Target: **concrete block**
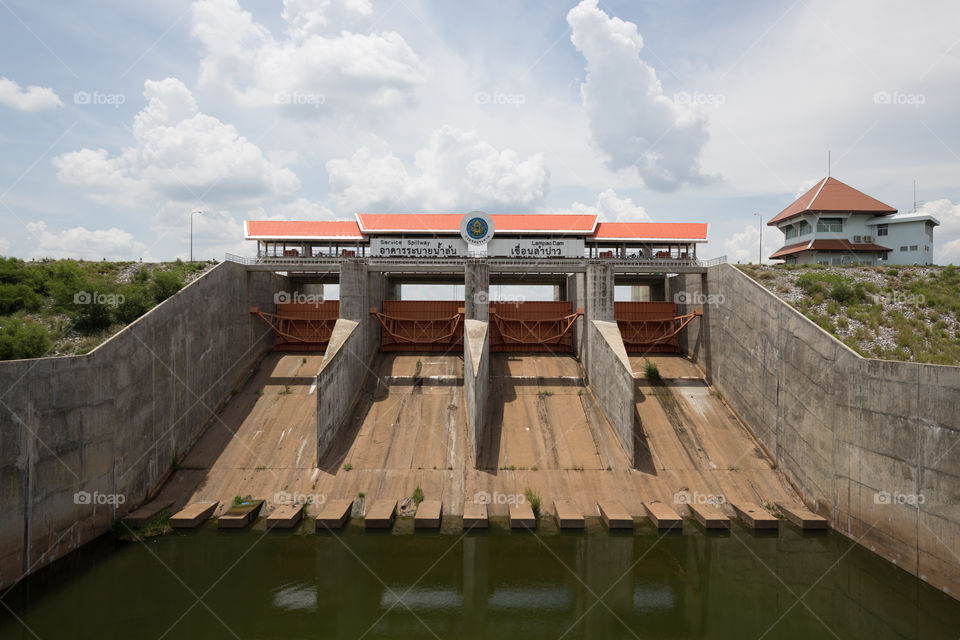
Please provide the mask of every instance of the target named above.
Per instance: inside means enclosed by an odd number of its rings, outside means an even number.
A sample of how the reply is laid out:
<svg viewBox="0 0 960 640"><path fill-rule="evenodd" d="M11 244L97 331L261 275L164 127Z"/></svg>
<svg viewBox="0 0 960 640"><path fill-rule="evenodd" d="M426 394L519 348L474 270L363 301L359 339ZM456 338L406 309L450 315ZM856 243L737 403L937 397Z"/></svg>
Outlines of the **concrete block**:
<svg viewBox="0 0 960 640"><path fill-rule="evenodd" d="M365 515L365 529L383 529L391 527L396 510L397 501L392 499L381 499L374 502L369 506Z"/></svg>
<svg viewBox="0 0 960 640"><path fill-rule="evenodd" d="M316 527L319 532L322 529L328 529L341 528L348 521L353 505L353 500L330 500L324 504L316 518Z"/></svg>
<svg viewBox="0 0 960 640"><path fill-rule="evenodd" d="M416 529L436 529L440 527L442 515L442 502L438 500L424 500L419 504L414 519Z"/></svg>
<svg viewBox="0 0 960 640"><path fill-rule="evenodd" d="M779 529L779 520L758 505L751 503L744 502L731 504L739 518L750 527L756 529Z"/></svg>
<svg viewBox="0 0 960 640"><path fill-rule="evenodd" d="M709 504L701 504L689 504L690 511L701 526L708 529L729 529L730 525L729 518L713 505Z"/></svg>
<svg viewBox="0 0 960 640"><path fill-rule="evenodd" d="M488 527L488 522L487 505L470 502L464 503L463 524L464 529L468 529L479 528L484 529Z"/></svg>
<svg viewBox="0 0 960 640"><path fill-rule="evenodd" d="M644 502L645 509L653 524L660 530L678 529L682 528L682 519L674 510L665 503L658 501Z"/></svg>
<svg viewBox="0 0 960 640"><path fill-rule="evenodd" d="M298 505L285 505L277 508L267 517L266 521L267 529L289 529L294 527L301 521L303 514L303 508Z"/></svg>
<svg viewBox="0 0 960 640"><path fill-rule="evenodd" d="M800 505L777 501L776 506L790 522L802 529L809 530L824 530L830 528L827 519L812 512Z"/></svg>
<svg viewBox="0 0 960 640"><path fill-rule="evenodd" d="M520 504L509 504L509 511L510 526L514 529L536 529L537 523L532 508L527 502Z"/></svg>
<svg viewBox="0 0 960 640"><path fill-rule="evenodd" d="M223 529L232 529L245 528L256 519L264 503L264 500L249 500L231 506L225 513L218 518L218 528Z"/></svg>
<svg viewBox="0 0 960 640"><path fill-rule="evenodd" d="M585 525L584 516L572 501L565 499L558 499L554 501L554 509L559 527L562 529L583 529Z"/></svg>
<svg viewBox="0 0 960 640"><path fill-rule="evenodd" d="M218 500L213 502L196 502L189 505L175 514L170 519L170 525L174 528L194 528L204 523L213 513L219 504Z"/></svg>
<svg viewBox="0 0 960 640"><path fill-rule="evenodd" d="M604 500L597 503L600 515L607 527L611 529L632 529L634 526L634 520L622 503L616 500Z"/></svg>

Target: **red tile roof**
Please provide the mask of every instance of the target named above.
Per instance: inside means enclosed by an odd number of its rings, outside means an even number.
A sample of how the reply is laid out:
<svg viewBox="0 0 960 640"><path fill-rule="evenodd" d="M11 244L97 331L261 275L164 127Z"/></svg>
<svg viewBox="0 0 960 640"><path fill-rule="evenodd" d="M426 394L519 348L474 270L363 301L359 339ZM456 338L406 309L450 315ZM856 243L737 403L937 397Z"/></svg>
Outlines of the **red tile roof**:
<svg viewBox="0 0 960 640"><path fill-rule="evenodd" d="M819 239L815 240L789 245L783 247L770 256L771 260L807 250L830 251L867 252L890 252L892 249L873 243L853 243L845 239Z"/></svg>
<svg viewBox="0 0 960 640"><path fill-rule="evenodd" d="M593 232L597 222L597 216L593 214L492 214L495 232L554 233L562 233L588 235ZM459 233L461 221L465 214L392 214L358 213L356 216L361 229L365 233L405 232L410 233Z"/></svg>
<svg viewBox="0 0 960 640"><path fill-rule="evenodd" d="M357 223L353 221L276 221L244 221L245 239L336 239L363 240L364 238Z"/></svg>
<svg viewBox="0 0 960 640"><path fill-rule="evenodd" d="M864 212L876 215L886 215L897 213L895 209L831 177L827 177L820 181L816 185L773 218L766 224L773 226L780 222L800 215L807 212Z"/></svg>
<svg viewBox="0 0 960 640"><path fill-rule="evenodd" d="M642 222L602 222L598 224L596 232L590 239L603 240L674 240L707 241L708 223L664 223Z"/></svg>

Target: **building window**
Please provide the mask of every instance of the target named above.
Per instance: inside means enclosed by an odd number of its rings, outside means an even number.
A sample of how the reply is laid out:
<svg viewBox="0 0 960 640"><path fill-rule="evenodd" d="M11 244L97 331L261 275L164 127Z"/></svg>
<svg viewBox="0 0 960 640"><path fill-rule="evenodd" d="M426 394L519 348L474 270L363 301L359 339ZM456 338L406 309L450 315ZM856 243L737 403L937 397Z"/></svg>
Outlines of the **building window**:
<svg viewBox="0 0 960 640"><path fill-rule="evenodd" d="M911 246L910 247L910 251L916 251L918 250L918 246L917 245L913 245Z"/></svg>
<svg viewBox="0 0 960 640"><path fill-rule="evenodd" d="M928 220L925 225L927 235L931 243L933 242L934 223Z"/></svg>
<svg viewBox="0 0 960 640"><path fill-rule="evenodd" d="M810 224L804 220L799 222L796 226L797 230L797 235L804 235L811 232L811 228Z"/></svg>
<svg viewBox="0 0 960 640"><path fill-rule="evenodd" d="M925 252L929 252L930 251L930 247L926 245L925 244L924 249Z"/></svg>
<svg viewBox="0 0 960 640"><path fill-rule="evenodd" d="M876 234L879 238L879 236L888 236L888 224L878 224L876 228Z"/></svg>
<svg viewBox="0 0 960 640"><path fill-rule="evenodd" d="M902 252L906 252L908 249L908 247L906 246L902 246L898 249Z"/></svg>
<svg viewBox="0 0 960 640"><path fill-rule="evenodd" d="M784 230L785 232L785 239L789 240L798 236L797 228L793 225L787 225Z"/></svg>
<svg viewBox="0 0 960 640"><path fill-rule="evenodd" d="M817 224L817 232L842 232L843 228L843 219L839 218L821 218Z"/></svg>

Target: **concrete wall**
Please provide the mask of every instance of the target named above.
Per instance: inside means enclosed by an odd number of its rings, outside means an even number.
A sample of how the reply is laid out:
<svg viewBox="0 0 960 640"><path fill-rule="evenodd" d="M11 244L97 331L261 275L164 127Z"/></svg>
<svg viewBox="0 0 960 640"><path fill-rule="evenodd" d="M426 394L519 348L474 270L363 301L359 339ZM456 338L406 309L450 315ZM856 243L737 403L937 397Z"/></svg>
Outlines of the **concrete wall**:
<svg viewBox="0 0 960 640"><path fill-rule="evenodd" d="M287 280L266 272L247 272L243 265L222 263L88 354L79 356L0 362L0 560L0 587L6 588L20 578L109 530L114 520L145 501L167 476L172 462L182 456L207 424L216 429L214 412L242 382L273 341L272 331L248 310L253 305L272 312L274 291L290 287ZM96 503L96 496L122 496L123 504ZM91 493L91 504L76 504L73 496L79 492Z"/></svg>
<svg viewBox="0 0 960 640"><path fill-rule="evenodd" d="M585 274L581 273L572 273L567 276L566 283L566 299L572 302L573 310L581 309L585 309L585 298L586 294L585 279ZM584 330L585 320L583 316L576 320L573 330L574 353L579 357L583 357L584 351Z"/></svg>
<svg viewBox="0 0 960 640"><path fill-rule="evenodd" d="M811 508L828 518L836 530L957 598L960 594L960 448L960 369L956 367L864 359L735 268L727 264L710 267L706 282L709 293L718 297L703 320L708 339L699 338L698 363L712 375L713 384L753 432ZM700 276L678 276L672 287L694 289Z"/></svg>
<svg viewBox="0 0 960 640"><path fill-rule="evenodd" d="M489 264L477 262L468 262L465 266L464 282L465 286L464 292L465 298L465 317L484 322L489 322Z"/></svg>
<svg viewBox="0 0 960 640"><path fill-rule="evenodd" d="M464 384L469 428L474 448L475 461L479 457L480 447L486 425L487 407L489 400L489 368L490 362L489 323L467 318L465 322L464 335Z"/></svg>
<svg viewBox="0 0 960 640"><path fill-rule="evenodd" d="M366 337L359 322L340 318L336 322L319 371L317 375L317 445L318 461L322 458L338 431L348 419L364 387L364 382L370 370L368 363Z"/></svg>
<svg viewBox="0 0 960 640"><path fill-rule="evenodd" d="M635 383L628 357L616 322L594 320L586 323L586 339L588 343L590 356L586 363L586 369L590 387L609 421L613 427L629 459L634 461L634 419L636 411L634 398Z"/></svg>

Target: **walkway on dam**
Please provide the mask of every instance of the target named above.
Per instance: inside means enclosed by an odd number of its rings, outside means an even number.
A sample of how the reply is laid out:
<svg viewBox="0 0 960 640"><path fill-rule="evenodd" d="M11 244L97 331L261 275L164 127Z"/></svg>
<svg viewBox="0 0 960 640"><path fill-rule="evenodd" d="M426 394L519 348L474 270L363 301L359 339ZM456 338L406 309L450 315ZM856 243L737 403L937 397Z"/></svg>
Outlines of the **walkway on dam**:
<svg viewBox="0 0 960 640"><path fill-rule="evenodd" d="M312 386L321 355L268 353L260 368L211 425L161 492L160 498L174 500L177 508L194 501L220 500L219 516L236 495L265 499L264 516L275 508L278 494L315 503L364 495L368 504L380 498L402 499L420 485L427 500L442 500L445 515L463 513L464 502L487 501L490 516L504 516L527 488L538 491L548 512L555 499L568 499L586 515L596 515L596 501L619 500L634 517L645 514L643 503L660 500L687 516L678 494L700 501L721 495L726 501L721 510L733 517L732 501L768 504L799 501L797 497L694 364L680 356L631 357L636 379L637 459L631 464L583 377L579 361L570 355L497 353L491 358L491 421L477 458L468 430L463 389L463 361L460 356L428 353L379 353L367 379L365 392L348 423L319 463L315 460L316 398ZM657 363L662 380L645 379L646 361ZM320 507L307 508L314 515Z"/></svg>

